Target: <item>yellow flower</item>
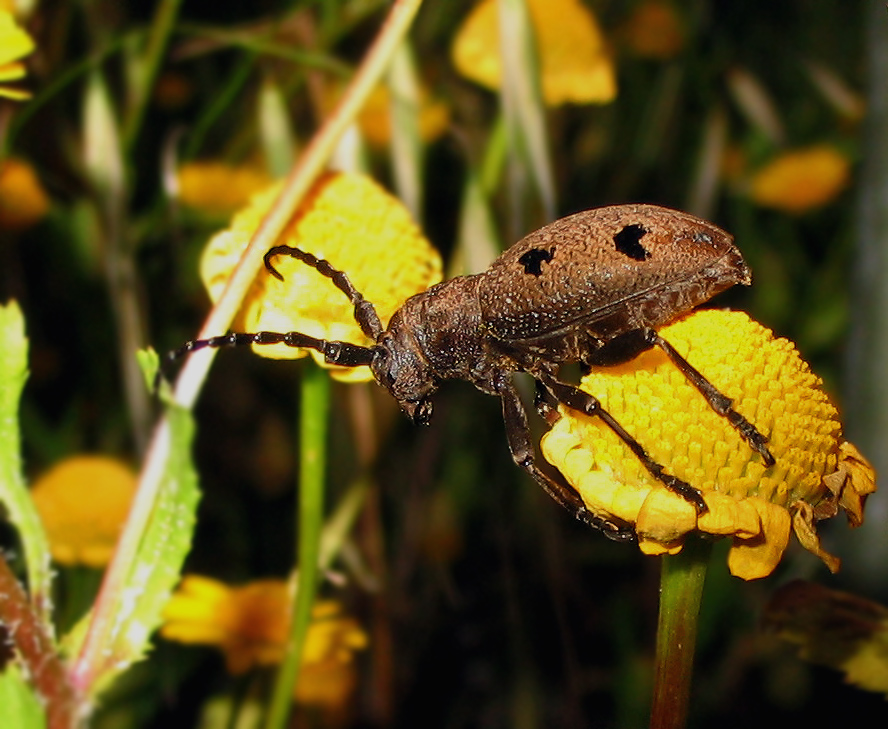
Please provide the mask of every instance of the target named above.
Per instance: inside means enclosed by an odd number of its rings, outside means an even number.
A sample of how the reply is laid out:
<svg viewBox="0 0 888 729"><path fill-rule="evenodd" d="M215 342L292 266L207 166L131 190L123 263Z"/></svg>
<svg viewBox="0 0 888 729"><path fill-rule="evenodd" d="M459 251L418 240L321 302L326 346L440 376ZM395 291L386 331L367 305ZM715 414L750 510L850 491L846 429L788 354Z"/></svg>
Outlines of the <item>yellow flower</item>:
<svg viewBox="0 0 888 729"><path fill-rule="evenodd" d="M279 664L283 659L287 646L291 598L290 589L285 581L272 579L251 582L241 587L231 587L213 579L187 574L165 608L161 635L170 640L185 643L217 646L224 654L228 671L235 676L255 667ZM313 607L312 618L303 651L299 680L294 688L294 696L298 702L315 705L341 704L355 686L354 653L367 647L367 637L354 619L344 615L341 605L334 601L320 601Z"/></svg>
<svg viewBox="0 0 888 729"><path fill-rule="evenodd" d="M852 526L862 523L864 497L875 490L873 470L851 443L844 441L837 411L821 388L821 384L787 339L774 338L771 332L740 312L698 311L661 330L662 335L721 391L734 399L734 408L771 439L767 445L777 462L769 469L724 417L717 415L698 392L659 349L650 350L625 365L598 369L582 379L581 388L599 398L604 406L667 471L700 490L709 511L699 515L693 505L655 480L621 441L600 421L562 408L563 416L542 440L543 455L562 472L593 513L634 527L641 548L647 555L680 552L686 534L692 532L733 538L728 563L731 573L747 580L766 576L778 565L793 530L804 547L821 557L830 569L836 571L840 561L822 549L813 524L844 509Z"/></svg>
<svg viewBox="0 0 888 729"><path fill-rule="evenodd" d="M387 86L379 85L371 93L358 116L357 120L364 137L369 144L375 147L386 147L391 141L391 95ZM418 121L420 138L427 143L440 137L446 130L450 120L450 111L445 103L432 97L426 88L421 88L419 94L419 108ZM325 97L323 103L325 113L331 112L343 89L332 85L325 88L330 92Z"/></svg>
<svg viewBox="0 0 888 729"><path fill-rule="evenodd" d="M37 223L49 210L49 199L31 165L17 158L10 158L0 163L0 227L9 230L23 230Z"/></svg>
<svg viewBox="0 0 888 729"><path fill-rule="evenodd" d="M184 205L214 214L230 214L248 203L251 196L269 185L271 179L265 172L251 165L237 166L214 162L192 162L183 165L178 172L178 198Z"/></svg>
<svg viewBox="0 0 888 729"><path fill-rule="evenodd" d="M602 103L610 102L616 95L616 79L614 67L602 33L592 12L578 0L528 0L528 8L536 36L543 97L547 105ZM498 89L502 78L497 0L481 0L467 17L458 31L451 50L454 65L462 75L490 89Z"/></svg>
<svg viewBox="0 0 888 729"><path fill-rule="evenodd" d="M26 75L25 66L19 60L31 53L35 47L34 42L28 34L18 26L12 14L4 10L0 10L0 96L16 100L23 100L29 98L31 93L2 85L4 82L20 80Z"/></svg>
<svg viewBox="0 0 888 729"><path fill-rule="evenodd" d="M646 0L635 7L624 29L626 42L631 51L641 57L663 60L667 60L676 56L684 46L685 32L677 12L672 3L661 0Z"/></svg>
<svg viewBox="0 0 888 729"><path fill-rule="evenodd" d="M850 163L847 157L830 145L818 145L804 149L783 153L755 173L750 183L750 197L760 205L790 213L802 213L830 202L847 186L850 178Z"/></svg>
<svg viewBox="0 0 888 729"><path fill-rule="evenodd" d="M62 461L36 481L32 490L32 497L47 533L53 558L61 564L70 565L82 564L92 567L103 567L108 563L115 547L121 526L126 518L137 484L136 475L129 467L115 459L98 456L75 456Z"/></svg>
<svg viewBox="0 0 888 729"><path fill-rule="evenodd" d="M421 292L441 280L441 260L401 204L368 177L356 174L332 173L319 180L277 243L298 247L330 262L335 268L345 271L356 288L375 306L384 325L409 296ZM262 270L246 299L234 327L247 331L298 331L313 337L371 345L353 318L353 308L345 295L327 278L297 260L283 256L273 262L285 280L281 282ZM245 246L280 191L276 185L256 196L249 206L234 216L230 228L211 239L201 261L201 276L213 300L219 297ZM368 367L347 368L326 365L318 352L310 352L320 365L333 368L332 376L346 382L370 381L373 377ZM278 358L304 357L305 350L276 345L254 347L257 354Z"/></svg>

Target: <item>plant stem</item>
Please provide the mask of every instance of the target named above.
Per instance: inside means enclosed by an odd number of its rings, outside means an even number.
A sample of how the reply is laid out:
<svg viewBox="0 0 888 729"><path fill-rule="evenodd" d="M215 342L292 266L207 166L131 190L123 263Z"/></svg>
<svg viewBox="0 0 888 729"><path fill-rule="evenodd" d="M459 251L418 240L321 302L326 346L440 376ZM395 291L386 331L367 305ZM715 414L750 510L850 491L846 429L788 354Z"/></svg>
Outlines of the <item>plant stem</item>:
<svg viewBox="0 0 888 729"><path fill-rule="evenodd" d="M329 409L330 383L329 373L312 363L304 371L301 379L300 444L300 461L298 510L298 554L299 568L292 614L288 650L277 676L266 722L266 729L280 729L286 725L294 687L298 676L302 652L311 617L311 611L318 583L321 532L323 521L324 487L326 468L327 417Z"/></svg>
<svg viewBox="0 0 888 729"><path fill-rule="evenodd" d="M29 601L23 588L11 571L5 559L0 553L0 626L4 627L24 667L24 673L35 690L46 711L46 725L48 729L73 729L77 724L77 717L81 706L78 694L68 679L66 669L43 622Z"/></svg>
<svg viewBox="0 0 888 729"><path fill-rule="evenodd" d="M710 543L696 538L688 538L680 553L662 556L660 604L657 636L654 690L650 729L682 729L687 721L700 604L711 548Z"/></svg>

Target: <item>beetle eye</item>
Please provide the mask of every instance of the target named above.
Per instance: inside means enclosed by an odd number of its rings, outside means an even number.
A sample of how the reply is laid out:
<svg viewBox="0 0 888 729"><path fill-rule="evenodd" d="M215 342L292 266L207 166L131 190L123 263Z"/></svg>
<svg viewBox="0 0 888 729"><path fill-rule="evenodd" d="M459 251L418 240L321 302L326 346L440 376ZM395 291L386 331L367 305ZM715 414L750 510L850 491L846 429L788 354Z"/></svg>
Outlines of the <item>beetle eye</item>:
<svg viewBox="0 0 888 729"><path fill-rule="evenodd" d="M413 420L415 424L424 426L429 424L432 416L433 408L433 404L431 400L427 399L423 399L417 403L416 407L413 413Z"/></svg>

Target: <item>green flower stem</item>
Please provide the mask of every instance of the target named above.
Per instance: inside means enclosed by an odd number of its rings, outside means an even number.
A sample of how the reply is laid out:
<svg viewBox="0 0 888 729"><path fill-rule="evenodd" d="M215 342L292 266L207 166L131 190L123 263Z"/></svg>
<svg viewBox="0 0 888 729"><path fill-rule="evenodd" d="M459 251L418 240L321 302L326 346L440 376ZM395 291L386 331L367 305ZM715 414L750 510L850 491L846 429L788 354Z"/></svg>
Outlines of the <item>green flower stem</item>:
<svg viewBox="0 0 888 729"><path fill-rule="evenodd" d="M318 581L321 535L323 520L324 486L326 471L326 450L330 387L330 373L311 363L304 370L301 380L300 451L298 534L298 555L299 569L287 653L278 673L266 722L266 729L282 729L286 724L292 699L293 689L298 676L302 652L310 621Z"/></svg>
<svg viewBox="0 0 888 729"><path fill-rule="evenodd" d="M144 118L145 110L166 49L177 19L182 0L163 0L157 7L152 23L147 47L144 55L138 59L136 71L133 80L133 102L128 110L123 133L123 148L127 154L132 151Z"/></svg>
<svg viewBox="0 0 888 729"><path fill-rule="evenodd" d="M665 555L662 560L660 603L657 637L655 678L650 728L655 729L682 729L687 719L700 605L707 567L711 551L711 543L695 538L689 538L680 553L673 555Z"/></svg>

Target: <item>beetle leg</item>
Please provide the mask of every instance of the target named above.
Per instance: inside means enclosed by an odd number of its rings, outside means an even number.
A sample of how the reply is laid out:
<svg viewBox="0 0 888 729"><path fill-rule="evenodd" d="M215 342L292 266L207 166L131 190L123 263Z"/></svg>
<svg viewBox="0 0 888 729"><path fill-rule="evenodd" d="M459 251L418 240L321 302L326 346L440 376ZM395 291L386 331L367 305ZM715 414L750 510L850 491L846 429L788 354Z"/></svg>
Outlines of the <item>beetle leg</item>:
<svg viewBox="0 0 888 729"><path fill-rule="evenodd" d="M715 412L726 418L729 422L756 452L760 453L767 467L775 465L775 459L766 446L768 439L751 423L733 408L733 400L722 393L713 385L696 369L666 340L653 329L645 330L646 340L660 348L687 379L704 397Z"/></svg>
<svg viewBox="0 0 888 729"><path fill-rule="evenodd" d="M605 409L597 398L575 387L552 378L546 378L543 384L559 402L572 409L593 417L598 417L624 442L652 475L670 490L676 493L695 506L698 514L704 514L708 509L699 490L681 479L666 472L662 466L651 458L640 443Z"/></svg>
<svg viewBox="0 0 888 729"><path fill-rule="evenodd" d="M579 496L563 479L559 481L540 470L535 461L535 454L530 433L526 411L514 386L511 382L504 378L498 385L497 390L502 402L505 427L510 452L515 463L531 475L550 497L573 514L579 520L601 531L611 540L623 542L635 540L634 532L628 527L602 518L590 512L585 506Z"/></svg>

